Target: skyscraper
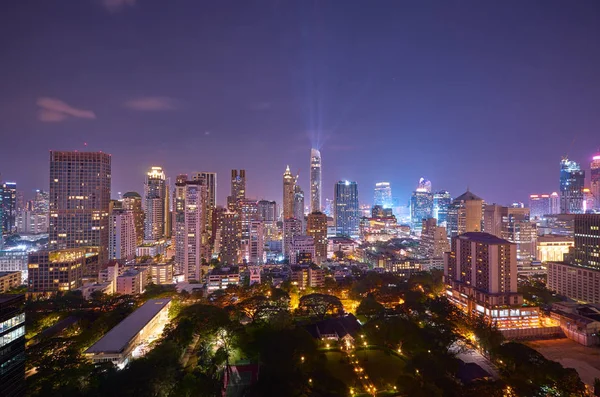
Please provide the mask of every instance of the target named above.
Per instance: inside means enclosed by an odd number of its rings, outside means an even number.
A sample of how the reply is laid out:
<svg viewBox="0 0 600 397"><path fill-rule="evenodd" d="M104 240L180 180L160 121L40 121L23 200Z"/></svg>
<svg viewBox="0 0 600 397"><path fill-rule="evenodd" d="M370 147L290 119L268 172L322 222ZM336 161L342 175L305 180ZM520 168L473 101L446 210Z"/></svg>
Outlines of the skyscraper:
<svg viewBox="0 0 600 397"><path fill-rule="evenodd" d="M327 258L327 246L328 242L327 237L327 216L321 212L313 212L307 216L307 221L306 234L314 238L315 256L315 263L319 264Z"/></svg>
<svg viewBox="0 0 600 397"><path fill-rule="evenodd" d="M277 206L275 201L261 200L257 203L258 207L258 214L261 219L266 222L276 222L278 217L277 214Z"/></svg>
<svg viewBox="0 0 600 397"><path fill-rule="evenodd" d="M310 208L311 212L321 211L321 184L322 186L321 178L322 172L321 155L319 149L312 148L311 151L310 174Z"/></svg>
<svg viewBox="0 0 600 397"><path fill-rule="evenodd" d="M167 237L166 229L169 223L167 219L169 215L168 193L166 183L166 178L162 168L154 166L147 172L144 188L144 206L145 218L144 235L145 240L154 241Z"/></svg>
<svg viewBox="0 0 600 397"><path fill-rule="evenodd" d="M214 212L213 223L213 229L214 253L218 256L222 263L230 265L234 265L239 262L240 250L239 228L241 223L239 219L240 215L236 212L230 211L226 208L221 207L217 207Z"/></svg>
<svg viewBox="0 0 600 397"><path fill-rule="evenodd" d="M206 188L207 193L206 208L206 212L205 217L207 221L207 230L210 231L212 227L212 217L213 211L217 204L217 174L214 172L198 172L193 175L191 179L195 181L202 180Z"/></svg>
<svg viewBox="0 0 600 397"><path fill-rule="evenodd" d="M116 209L110 212L109 221L109 260L117 260L123 263L131 262L135 259L136 249L136 244L135 217L133 211L124 209Z"/></svg>
<svg viewBox="0 0 600 397"><path fill-rule="evenodd" d="M569 160L566 157L561 160L560 167L560 209L561 213L572 213L576 214L583 213L583 193L585 178L585 172L581 168L579 164L574 161Z"/></svg>
<svg viewBox="0 0 600 397"><path fill-rule="evenodd" d="M290 245L294 237L302 235L302 231L303 225L301 220L292 217L283 220L283 237L282 252L285 257L290 257Z"/></svg>
<svg viewBox="0 0 600 397"><path fill-rule="evenodd" d="M16 229L17 207L17 185L13 182L4 182L1 187L0 193L2 196L1 200L2 210L2 215L1 220L3 224L2 228L5 234L15 233Z"/></svg>
<svg viewBox="0 0 600 397"><path fill-rule="evenodd" d="M598 154L593 157L590 167L591 169L591 181L590 188L591 192L595 199L595 205L593 209L600 210L600 154Z"/></svg>
<svg viewBox="0 0 600 397"><path fill-rule="evenodd" d="M91 246L98 249L98 264L102 265L107 261L108 255L109 209L111 189L111 155L100 152L70 152L50 151L50 202L49 249L67 249ZM87 274L97 275L99 268L86 269Z"/></svg>
<svg viewBox="0 0 600 397"><path fill-rule="evenodd" d="M295 179L290 170L289 165L288 165L283 175L283 220L294 217L294 199Z"/></svg>
<svg viewBox="0 0 600 397"><path fill-rule="evenodd" d="M450 251L450 246L445 227L441 226L437 226L437 222L435 218L430 218L422 221L422 230L420 246L421 253L424 257L423 270L439 269L443 269L443 258L444 252Z"/></svg>
<svg viewBox="0 0 600 397"><path fill-rule="evenodd" d="M468 190L465 193L454 199L448 209L447 226L447 230L449 237L456 236L468 232L478 232L482 230L483 212L483 205L485 201Z"/></svg>
<svg viewBox="0 0 600 397"><path fill-rule="evenodd" d="M375 184L374 195L374 205L378 205L384 208L392 208L393 206L391 186L389 182L379 182Z"/></svg>
<svg viewBox="0 0 600 397"><path fill-rule="evenodd" d="M433 195L431 192L431 183L423 178L420 178L417 188L411 195L411 229L417 234L421 234L422 224L423 220L431 218L433 214Z"/></svg>
<svg viewBox="0 0 600 397"><path fill-rule="evenodd" d="M300 186L297 183L294 187L294 196L293 209L294 217L301 220L304 220L304 193Z"/></svg>
<svg viewBox="0 0 600 397"><path fill-rule="evenodd" d="M142 245L144 238L144 223L145 215L143 209L141 196L136 192L126 192L123 196L122 203L123 209L130 211L133 213L135 229L136 245Z"/></svg>
<svg viewBox="0 0 600 397"><path fill-rule="evenodd" d="M334 195L334 217L336 232L336 236L345 236L355 238L359 236L359 224L360 218L358 196L358 190L356 182L345 180L347 181L339 181L335 184Z"/></svg>
<svg viewBox="0 0 600 397"><path fill-rule="evenodd" d="M555 191L551 194L531 194L529 198L529 203L530 215L531 219L540 219L547 215L557 214L560 213L559 195Z"/></svg>
<svg viewBox="0 0 600 397"><path fill-rule="evenodd" d="M238 201L245 199L246 195L246 177L245 170L241 169L242 170L231 170L231 191L230 195L227 199L228 207L230 211L235 211L237 206Z"/></svg>
<svg viewBox="0 0 600 397"><path fill-rule="evenodd" d="M449 191L442 190L434 193L433 198L433 218L435 218L438 226L446 226L448 214L448 209L452 201Z"/></svg>

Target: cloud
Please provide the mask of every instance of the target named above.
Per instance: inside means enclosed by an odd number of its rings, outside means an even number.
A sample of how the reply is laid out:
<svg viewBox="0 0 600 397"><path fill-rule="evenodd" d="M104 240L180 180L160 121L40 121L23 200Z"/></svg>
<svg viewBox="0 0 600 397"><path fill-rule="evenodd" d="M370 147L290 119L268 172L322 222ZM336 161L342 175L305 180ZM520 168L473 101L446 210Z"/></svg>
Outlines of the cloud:
<svg viewBox="0 0 600 397"><path fill-rule="evenodd" d="M63 101L56 98L44 97L39 97L36 104L41 108L38 111L38 120L45 122L59 122L72 117L76 118L95 119L96 115L93 111L80 109L71 106Z"/></svg>
<svg viewBox="0 0 600 397"><path fill-rule="evenodd" d="M101 0L101 4L110 12L117 12L128 6L134 6L136 2L136 0Z"/></svg>
<svg viewBox="0 0 600 397"><path fill-rule="evenodd" d="M176 101L173 99L168 97L154 96L147 97L142 97L138 98L125 102L124 106L130 109L141 111L161 111L172 110L176 108Z"/></svg>

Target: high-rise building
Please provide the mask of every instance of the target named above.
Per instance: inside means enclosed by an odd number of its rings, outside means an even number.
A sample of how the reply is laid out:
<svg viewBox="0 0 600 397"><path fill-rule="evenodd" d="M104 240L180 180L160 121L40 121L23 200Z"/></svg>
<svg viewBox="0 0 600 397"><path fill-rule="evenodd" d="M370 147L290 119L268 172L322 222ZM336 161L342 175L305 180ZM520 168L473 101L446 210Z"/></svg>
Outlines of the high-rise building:
<svg viewBox="0 0 600 397"><path fill-rule="evenodd" d="M36 293L41 292L46 292L69 291L74 290L82 286L82 278L85 273L90 273L87 269L98 269L98 254L96 248L86 248L76 248L52 251L39 251L30 253L28 257L28 292Z"/></svg>
<svg viewBox="0 0 600 397"><path fill-rule="evenodd" d="M439 269L443 269L443 261L444 253L450 250L450 246L445 227L441 226L437 226L437 222L435 218L430 218L422 221L421 246L421 252L425 259L423 265L423 270Z"/></svg>
<svg viewBox="0 0 600 397"><path fill-rule="evenodd" d="M307 221L306 234L314 238L314 243L315 253L314 262L319 264L327 258L327 247L328 243L327 236L327 216L321 212L313 212L307 216Z"/></svg>
<svg viewBox="0 0 600 397"><path fill-rule="evenodd" d="M4 234L8 234L16 232L17 208L17 185L13 182L6 182L2 184L0 191L1 198L0 203L2 207L1 220L3 225L2 228Z"/></svg>
<svg viewBox="0 0 600 397"><path fill-rule="evenodd" d="M322 172L321 155L319 149L311 148L310 175L310 208L311 212L320 212L322 208L321 207L321 190L322 182L321 178Z"/></svg>
<svg viewBox="0 0 600 397"><path fill-rule="evenodd" d="M169 202L168 189L165 174L162 168L154 166L147 172L144 188L144 210L145 214L144 227L144 239L150 241L156 241L170 236L171 231L166 232L169 227Z"/></svg>
<svg viewBox="0 0 600 397"><path fill-rule="evenodd" d="M233 265L239 262L240 252L240 244L239 231L241 223L239 219L240 215L236 212L229 211L227 208L217 207L214 212L213 223L213 230L214 252L223 264Z"/></svg>
<svg viewBox="0 0 600 397"><path fill-rule="evenodd" d="M39 214L34 211L26 210L19 210L17 216L17 220L16 229L17 233L24 234L39 234L48 232L49 217L48 213Z"/></svg>
<svg viewBox="0 0 600 397"><path fill-rule="evenodd" d="M266 222L276 222L278 217L277 214L277 206L275 201L261 200L257 203L258 209L258 214L261 219Z"/></svg>
<svg viewBox="0 0 600 397"><path fill-rule="evenodd" d="M574 161L568 160L566 157L561 160L560 167L560 211L567 214L571 213L576 214L583 213L583 200L584 202L583 192L585 180L585 172L581 168L579 164Z"/></svg>
<svg viewBox="0 0 600 397"><path fill-rule="evenodd" d="M99 255L98 260L99 265L106 263L108 256L109 211L111 188L111 155L100 152L68 152L50 151L50 206L49 249L58 250L82 247L97 247ZM97 275L99 269L90 268L91 275Z"/></svg>
<svg viewBox="0 0 600 397"><path fill-rule="evenodd" d="M214 172L199 172L191 176L193 181L202 180L205 186L207 191L206 212L205 216L207 221L207 231L211 232L213 211L217 204L217 174Z"/></svg>
<svg viewBox="0 0 600 397"><path fill-rule="evenodd" d="M303 229L302 221L294 218L288 218L283 221L283 237L282 252L285 258L290 256L290 245L292 241L293 237L302 235L302 227Z"/></svg>
<svg viewBox="0 0 600 397"><path fill-rule="evenodd" d="M558 193L554 192L551 194L531 194L529 200L530 215L531 219L542 219L546 215L560 214L560 202Z"/></svg>
<svg viewBox="0 0 600 397"><path fill-rule="evenodd" d="M374 206L380 206L384 208L392 208L393 204L391 186L389 182L379 182L375 184L374 195Z"/></svg>
<svg viewBox="0 0 600 397"><path fill-rule="evenodd" d="M417 188L411 195L411 229L417 234L421 234L422 220L431 218L433 214L433 195L431 192L431 182L422 178L420 178Z"/></svg>
<svg viewBox="0 0 600 397"><path fill-rule="evenodd" d="M186 280L202 280L202 264L210 259L210 253L206 231L206 220L205 215L206 211L207 191L204 180L188 181L186 175L181 175L177 177L174 209L175 215L175 261L179 275L183 274Z"/></svg>
<svg viewBox="0 0 600 397"><path fill-rule="evenodd" d="M437 221L437 225L445 227L447 223L448 211L449 206L453 202L449 192L444 190L434 192L433 197L433 216Z"/></svg>
<svg viewBox="0 0 600 397"><path fill-rule="evenodd" d="M591 193L595 199L594 209L600 210L600 154L596 154L593 158L591 164L590 163L591 173L590 187Z"/></svg>
<svg viewBox="0 0 600 397"><path fill-rule="evenodd" d="M238 212L240 215L239 221L240 221L239 235L240 243L240 250L241 258L248 261L250 257L250 240L251 222L260 220L258 213L258 201L251 199L243 199L238 201Z"/></svg>
<svg viewBox="0 0 600 397"><path fill-rule="evenodd" d="M450 301L461 309L470 314L483 316L487 321L497 326L500 330L511 329L536 328L540 326L539 311L538 307L527 307L523 305L523 297L517 291L517 274L516 245L506 240L487 233L473 232L468 232L452 238L450 251L445 253L444 268L445 281L447 285L446 293Z"/></svg>
<svg viewBox="0 0 600 397"><path fill-rule="evenodd" d="M44 213L47 214L49 213L49 193L45 191L40 190L36 190L33 202L33 211L40 214Z"/></svg>
<svg viewBox="0 0 600 397"><path fill-rule="evenodd" d="M600 302L600 214L582 214L575 216L574 229L574 246L571 252L565 256L565 262L551 262L547 264L548 274L548 288L560 294L579 301L596 304Z"/></svg>
<svg viewBox="0 0 600 397"><path fill-rule="evenodd" d="M242 170L231 170L231 191L230 195L227 200L228 207L230 211L236 211L238 202L246 198L246 175L245 170L241 169Z"/></svg>
<svg viewBox="0 0 600 397"><path fill-rule="evenodd" d="M123 209L133 212L135 230L136 242L137 245L142 245L144 238L144 223L145 215L143 210L142 201L142 197L136 192L128 192L122 195L122 205Z"/></svg>
<svg viewBox="0 0 600 397"><path fill-rule="evenodd" d="M295 179L293 175L290 170L289 165L288 165L283 175L283 220L294 217L294 207Z"/></svg>
<svg viewBox="0 0 600 397"><path fill-rule="evenodd" d="M300 263L309 264L315 262L315 245L314 240L312 236L297 235L292 237L290 244L289 257L290 265L295 265Z"/></svg>
<svg viewBox="0 0 600 397"><path fill-rule="evenodd" d="M114 209L109 216L109 260L117 260L123 263L129 263L134 261L137 247L135 225L135 217L133 212L125 209Z"/></svg>
<svg viewBox="0 0 600 397"><path fill-rule="evenodd" d="M4 397L18 397L26 395L25 372L25 363L26 359L25 350L25 314L24 309L25 295L19 294L7 294L5 295L0 295L0 384L0 395Z"/></svg>
<svg viewBox="0 0 600 397"><path fill-rule="evenodd" d="M252 264L259 265L263 264L265 262L264 253L264 238L265 234L264 229L264 222L258 219L254 219L249 222L249 236L247 246L248 246L248 250L247 262Z"/></svg>
<svg viewBox="0 0 600 397"><path fill-rule="evenodd" d="M293 216L297 219L304 220L304 193L300 186L296 184L294 187L294 193L293 212Z"/></svg>
<svg viewBox="0 0 600 397"><path fill-rule="evenodd" d="M482 230L483 212L483 208L484 200L467 190L468 191L454 199L448 209L447 226L447 232L450 237L456 236L468 232L477 232Z"/></svg>
<svg viewBox="0 0 600 397"><path fill-rule="evenodd" d="M343 236L355 238L359 236L359 223L360 219L357 182L347 181L339 181L335 184L334 195L335 204L334 207L334 217L337 236Z"/></svg>

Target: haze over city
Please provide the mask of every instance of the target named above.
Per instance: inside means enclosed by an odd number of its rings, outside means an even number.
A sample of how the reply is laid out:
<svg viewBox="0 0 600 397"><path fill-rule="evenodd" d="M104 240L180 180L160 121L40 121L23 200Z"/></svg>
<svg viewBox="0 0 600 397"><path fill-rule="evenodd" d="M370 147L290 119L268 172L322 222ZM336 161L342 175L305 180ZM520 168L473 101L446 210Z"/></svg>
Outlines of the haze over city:
<svg viewBox="0 0 600 397"><path fill-rule="evenodd" d="M380 2L377 7L366 7L362 1L345 1L342 13L337 2L218 2L138 0L64 0L56 1L10 1L3 5L0 33L3 57L0 87L1 178L16 181L24 192L48 188L48 150L101 150L113 155L112 193L141 190L146 170L153 165L161 165L172 179L178 174L212 170L221 176L217 200L223 205L228 192L227 174L236 167L248 170L248 197L281 199L281 175L287 164L308 192L309 149L317 145L323 156L323 198L332 198L334 182L343 178L358 181L361 202L371 203L375 181L391 181L394 196L406 203L420 176L432 180L433 190L446 189L456 196L468 187L489 202L525 201L530 193L558 191L559 161L564 155L586 166L598 147L600 71L600 5L594 1L580 1L575 5L560 1L457 4L452 2Z"/></svg>

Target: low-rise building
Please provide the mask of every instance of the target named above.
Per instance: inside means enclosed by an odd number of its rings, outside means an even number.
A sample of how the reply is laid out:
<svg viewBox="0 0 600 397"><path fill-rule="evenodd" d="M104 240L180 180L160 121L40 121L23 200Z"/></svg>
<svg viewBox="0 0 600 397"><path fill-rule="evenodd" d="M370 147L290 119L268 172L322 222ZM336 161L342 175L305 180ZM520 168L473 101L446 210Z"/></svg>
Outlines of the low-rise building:
<svg viewBox="0 0 600 397"><path fill-rule="evenodd" d="M312 288L323 287L325 278L325 271L315 265L302 265L298 266L292 266L291 269L290 279L293 285L296 285L300 290L305 289L308 287Z"/></svg>
<svg viewBox="0 0 600 397"><path fill-rule="evenodd" d="M209 294L217 290L222 289L226 289L230 285L239 285L240 279L239 267L235 266L229 267L222 267L213 269L209 274L207 278L207 291Z"/></svg>
<svg viewBox="0 0 600 397"><path fill-rule="evenodd" d="M293 236L289 245L289 252L290 264L294 265L301 263L308 264L314 262L316 259L314 238L311 236L304 236L300 235L298 236Z"/></svg>
<svg viewBox="0 0 600 397"><path fill-rule="evenodd" d="M537 240L536 255L537 260L543 262L562 262L564 259L564 255L568 254L571 247L574 247L574 239L572 236L568 236L553 234L548 234L546 235L538 236Z"/></svg>
<svg viewBox="0 0 600 397"><path fill-rule="evenodd" d="M111 295L115 293L115 284L111 281L106 282L90 284L86 284L78 289L82 292L83 299L90 299L95 292L99 292L106 295Z"/></svg>
<svg viewBox="0 0 600 397"><path fill-rule="evenodd" d="M28 259L28 290L33 293L46 292L68 291L78 289L82 284L82 278L87 269L96 268L98 261L98 253L97 249L91 248L75 248L69 249L50 251L41 251L30 253Z"/></svg>
<svg viewBox="0 0 600 397"><path fill-rule="evenodd" d="M150 280L153 283L158 285L169 284L173 284L174 280L174 267L173 263L153 263L148 265L148 269Z"/></svg>
<svg viewBox="0 0 600 397"><path fill-rule="evenodd" d="M559 302L552 304L551 317L559 322L562 330L568 338L586 346L596 346L600 344L600 306L596 305L583 305L571 302Z"/></svg>
<svg viewBox="0 0 600 397"><path fill-rule="evenodd" d="M116 290L117 294L131 295L140 294L144 292L145 288L148 283L148 273L147 269L128 269L124 273L117 277L116 284L117 285Z"/></svg>
<svg viewBox="0 0 600 397"><path fill-rule="evenodd" d="M107 333L97 342L85 351L84 355L94 363L112 362L117 368L122 369L131 359L136 357L136 353L135 348L161 335L164 328L168 321L168 311L171 303L171 299L151 299L144 304Z"/></svg>
<svg viewBox="0 0 600 397"><path fill-rule="evenodd" d="M11 272L0 272L0 293L4 293L8 291L13 288L20 286L22 281L21 278L21 272L17 271Z"/></svg>
<svg viewBox="0 0 600 397"><path fill-rule="evenodd" d="M28 252L20 250L0 250L0 272L7 272L20 271L22 275L22 280L24 281L28 279Z"/></svg>

